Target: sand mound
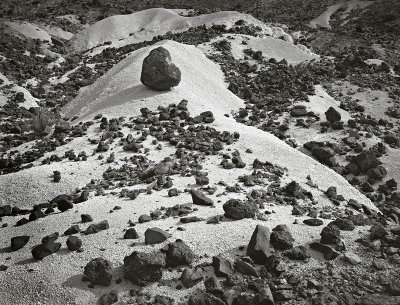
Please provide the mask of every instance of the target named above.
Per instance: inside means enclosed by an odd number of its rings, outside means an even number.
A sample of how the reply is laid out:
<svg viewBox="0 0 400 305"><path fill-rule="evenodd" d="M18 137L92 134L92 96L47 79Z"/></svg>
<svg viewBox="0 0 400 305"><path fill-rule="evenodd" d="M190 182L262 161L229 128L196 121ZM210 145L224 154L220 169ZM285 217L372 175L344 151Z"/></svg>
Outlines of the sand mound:
<svg viewBox="0 0 400 305"><path fill-rule="evenodd" d="M195 27L204 25L209 26L213 24L224 24L230 27L237 21L241 19L247 22L261 27L264 33L276 37L287 36L287 40L292 38L280 28L276 27L269 27L260 21L249 15L233 11L224 11L192 17L185 17L178 14L176 10L172 10L160 8L154 8L137 12L127 15L118 15L109 17L99 21L78 33L72 38L71 43L72 47L76 50L81 51L101 45L111 40L112 44L107 46L120 47L127 44L149 40L158 35L163 35L169 31L176 32L182 32L191 27Z"/></svg>
<svg viewBox="0 0 400 305"><path fill-rule="evenodd" d="M140 114L140 108L145 107L155 109L160 105L167 105L185 99L189 101L188 109L194 115L207 110L213 111L216 120L212 125L221 130L238 131L241 135L240 141L236 144L241 151L249 147L254 151L252 158L258 158L269 161L289 169L290 177L302 182L308 174L323 190L332 185L337 186L346 198L352 198L373 207L372 203L363 195L356 190L342 177L313 159L290 147L272 135L255 128L242 125L238 123L232 118L226 118L225 114L244 106L244 102L228 90L224 80L223 74L218 65L207 59L203 52L193 46L186 45L171 41L163 41L153 46L141 49L134 52L115 66L92 85L82 90L80 94L63 109L64 114L68 116L79 115L81 120L88 119L98 112L110 117L131 116ZM158 92L150 90L143 86L140 81L141 64L145 56L158 45L167 48L171 54L172 60L182 71L182 81L176 88L168 92Z"/></svg>

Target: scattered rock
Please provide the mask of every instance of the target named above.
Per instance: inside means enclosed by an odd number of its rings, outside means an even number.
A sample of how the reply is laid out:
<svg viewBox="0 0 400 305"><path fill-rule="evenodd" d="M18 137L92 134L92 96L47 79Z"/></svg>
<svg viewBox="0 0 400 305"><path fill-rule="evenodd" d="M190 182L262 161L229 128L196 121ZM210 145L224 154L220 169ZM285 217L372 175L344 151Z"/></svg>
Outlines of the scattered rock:
<svg viewBox="0 0 400 305"><path fill-rule="evenodd" d="M82 244L82 242L78 237L70 235L67 240L66 242L67 246L70 251L75 251L81 248Z"/></svg>
<svg viewBox="0 0 400 305"><path fill-rule="evenodd" d="M165 267L165 257L163 254L154 252L150 253L139 252L135 251L131 255L124 257L124 271L125 277L133 283L140 285L144 285L150 282L156 282L161 280L162 274L162 268Z"/></svg>
<svg viewBox="0 0 400 305"><path fill-rule="evenodd" d="M16 251L22 248L29 242L30 238L30 236L16 236L11 239L11 249L14 251Z"/></svg>
<svg viewBox="0 0 400 305"><path fill-rule="evenodd" d="M84 274L86 277L92 284L93 285L110 286L112 281L112 277L113 277L111 273L112 267L112 263L107 260L99 257L92 260L85 266L84 270Z"/></svg>
<svg viewBox="0 0 400 305"><path fill-rule="evenodd" d="M255 263L262 265L266 263L268 257L274 253L270 246L270 233L267 227L261 225L257 225L253 233L247 248L247 255L251 257Z"/></svg>
<svg viewBox="0 0 400 305"><path fill-rule="evenodd" d="M203 271L200 267L199 267L192 268L185 268L180 278L184 287L187 288L191 288L204 279L204 276Z"/></svg>
<svg viewBox="0 0 400 305"><path fill-rule="evenodd" d="M150 228L145 231L145 244L149 245L154 244L162 243L163 242L172 236L171 234L161 229L154 227L152 228Z"/></svg>
<svg viewBox="0 0 400 305"><path fill-rule="evenodd" d="M84 232L84 234L94 234L100 232L100 231L109 229L109 225L107 220L105 220L98 223L89 225L89 226Z"/></svg>
<svg viewBox="0 0 400 305"><path fill-rule="evenodd" d="M166 252L166 264L167 266L176 267L182 265L191 265L193 262L196 256L192 250L190 249L188 245L181 240L176 240L175 242L168 244L168 248Z"/></svg>
<svg viewBox="0 0 400 305"><path fill-rule="evenodd" d="M236 199L229 199L223 206L223 208L225 212L225 217L234 219L253 218L257 215L258 211L258 208L256 204L250 201L243 201Z"/></svg>
<svg viewBox="0 0 400 305"><path fill-rule="evenodd" d="M192 197L193 204L209 206L213 206L214 202L209 198L203 194L200 190L196 190L192 189L190 192Z"/></svg>
<svg viewBox="0 0 400 305"><path fill-rule="evenodd" d="M137 233L135 228L130 228L126 230L124 234L124 239L138 239L139 237L138 233Z"/></svg>

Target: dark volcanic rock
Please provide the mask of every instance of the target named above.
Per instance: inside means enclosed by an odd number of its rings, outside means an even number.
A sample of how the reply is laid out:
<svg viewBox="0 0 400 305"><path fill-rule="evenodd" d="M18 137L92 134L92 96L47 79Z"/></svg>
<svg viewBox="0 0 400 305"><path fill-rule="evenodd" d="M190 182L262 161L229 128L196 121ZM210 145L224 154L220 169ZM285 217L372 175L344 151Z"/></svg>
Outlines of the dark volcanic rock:
<svg viewBox="0 0 400 305"><path fill-rule="evenodd" d="M324 227L321 232L320 234L321 236L321 243L326 244L338 244L340 241L341 236L340 235L340 230L337 226L333 225L329 225L325 227Z"/></svg>
<svg viewBox="0 0 400 305"><path fill-rule="evenodd" d="M57 203L57 208L62 212L64 212L73 207L73 205L71 201L66 199L60 199Z"/></svg>
<svg viewBox="0 0 400 305"><path fill-rule="evenodd" d="M335 109L332 107L330 107L325 113L326 119L331 122L336 122L341 120L341 116L339 112Z"/></svg>
<svg viewBox="0 0 400 305"><path fill-rule="evenodd" d="M138 233L137 233L135 228L129 228L125 233L123 238L126 239L138 239L139 237Z"/></svg>
<svg viewBox="0 0 400 305"><path fill-rule="evenodd" d="M181 73L179 69L176 65L172 63L170 54L168 50L162 47L159 47L152 50L148 56L144 59L142 68L141 77L141 82L146 86L150 88L155 90L162 91L168 90L176 86L180 83L181 79Z"/></svg>
<svg viewBox="0 0 400 305"><path fill-rule="evenodd" d="M60 249L61 245L61 243L57 243L52 241L47 243L38 245L33 248L31 252L34 259L39 260L43 259L45 257L55 253Z"/></svg>
<svg viewBox="0 0 400 305"><path fill-rule="evenodd" d="M216 275L222 277L226 277L231 274L234 273L234 265L232 261L221 256L214 256L212 260L212 264L214 268L215 272Z"/></svg>
<svg viewBox="0 0 400 305"><path fill-rule="evenodd" d="M78 233L81 231L78 225L72 225L71 227L67 229L64 233L66 235L70 235Z"/></svg>
<svg viewBox="0 0 400 305"><path fill-rule="evenodd" d="M70 251L75 251L81 248L82 244L82 242L78 237L74 236L70 235L72 236L69 236L66 242L67 246Z"/></svg>
<svg viewBox="0 0 400 305"><path fill-rule="evenodd" d="M253 233L247 248L247 255L251 257L257 264L265 264L267 258L273 254L273 250L271 248L269 243L270 241L270 233L267 227L261 225L257 225Z"/></svg>
<svg viewBox="0 0 400 305"><path fill-rule="evenodd" d="M364 150L364 151L360 153L360 154L353 158L352 163L356 164L361 172L369 169L377 167L379 164L379 162L375 155L375 153L371 150ZM358 173L352 172L356 175Z"/></svg>
<svg viewBox="0 0 400 305"><path fill-rule="evenodd" d="M14 251L16 251L22 248L29 242L30 238L30 236L16 236L11 239L11 249Z"/></svg>
<svg viewBox="0 0 400 305"><path fill-rule="evenodd" d="M348 231L353 231L355 228L354 222L349 219L343 218L338 218L330 223L329 222L329 227L330 225L334 225L337 227L341 230Z"/></svg>
<svg viewBox="0 0 400 305"><path fill-rule="evenodd" d="M280 250L287 250L293 248L293 245L294 239L289 231L273 231L270 237L270 241L274 248Z"/></svg>
<svg viewBox="0 0 400 305"><path fill-rule="evenodd" d="M86 277L93 285L110 286L112 281L112 276L111 272L112 266L111 262L102 258L96 258L92 260L85 266L84 270L84 274Z"/></svg>
<svg viewBox="0 0 400 305"><path fill-rule="evenodd" d="M190 249L188 245L181 240L176 240L175 242L168 244L168 248L166 252L166 262L167 266L175 267L181 265L188 265L192 264L196 256L195 256L194 252Z"/></svg>
<svg viewBox="0 0 400 305"><path fill-rule="evenodd" d="M302 222L305 224L309 226L319 226L323 224L323 221L321 219L313 218L308 218L310 219L306 219Z"/></svg>
<svg viewBox="0 0 400 305"><path fill-rule="evenodd" d="M181 278L182 283L185 288L189 288L192 287L204 279L204 277L203 270L199 267L195 267L197 268L185 268L182 274L180 280Z"/></svg>
<svg viewBox="0 0 400 305"><path fill-rule="evenodd" d="M193 203L199 205L211 206L214 204L213 200L204 195L200 190L196 190L192 189L190 192L191 194Z"/></svg>
<svg viewBox="0 0 400 305"><path fill-rule="evenodd" d="M321 243L315 242L310 244L310 248L320 252L324 255L324 258L328 260L332 260L339 256L341 254L335 250L331 247Z"/></svg>
<svg viewBox="0 0 400 305"><path fill-rule="evenodd" d="M310 253L309 252L306 247L299 245L301 246L297 246L292 249L285 251L284 254L291 259L298 260L305 260L311 257Z"/></svg>
<svg viewBox="0 0 400 305"><path fill-rule="evenodd" d="M82 223L85 223L93 221L92 217L90 216L92 215L86 214L81 214L81 219Z"/></svg>
<svg viewBox="0 0 400 305"><path fill-rule="evenodd" d="M254 203L250 201L244 201L237 199L229 199L223 206L223 208L225 212L225 217L234 219L253 218L257 215L258 211L258 206Z"/></svg>
<svg viewBox="0 0 400 305"><path fill-rule="evenodd" d="M11 216L12 210L11 206L9 205L3 205L5 206L0 206L0 217L9 216Z"/></svg>
<svg viewBox="0 0 400 305"><path fill-rule="evenodd" d="M94 234L100 232L100 231L109 229L109 225L107 220L105 220L103 221L95 224L91 224L84 232L86 234Z"/></svg>
<svg viewBox="0 0 400 305"><path fill-rule="evenodd" d="M139 285L143 285L149 282L155 282L160 280L162 276L162 269L165 265L165 257L163 254L154 252L155 253L146 253L134 251L131 255L124 257L124 271L125 277L133 283Z"/></svg>
<svg viewBox="0 0 400 305"><path fill-rule="evenodd" d="M152 244L156 244L161 243L173 235L161 229L154 227L155 228L150 228L145 231L145 244L149 245Z"/></svg>

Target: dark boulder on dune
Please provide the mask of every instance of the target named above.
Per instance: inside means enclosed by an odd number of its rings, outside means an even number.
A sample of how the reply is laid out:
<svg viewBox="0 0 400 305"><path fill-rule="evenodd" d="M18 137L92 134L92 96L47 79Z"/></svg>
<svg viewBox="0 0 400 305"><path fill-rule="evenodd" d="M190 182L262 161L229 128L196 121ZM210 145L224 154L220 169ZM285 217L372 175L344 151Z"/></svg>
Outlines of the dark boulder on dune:
<svg viewBox="0 0 400 305"><path fill-rule="evenodd" d="M148 56L144 59L142 67L141 78L141 82L146 86L154 90L161 91L165 91L169 90L173 87L177 86L181 80L181 73L178 67L173 63L172 63L170 54L168 50L162 47L159 47L152 50Z"/></svg>

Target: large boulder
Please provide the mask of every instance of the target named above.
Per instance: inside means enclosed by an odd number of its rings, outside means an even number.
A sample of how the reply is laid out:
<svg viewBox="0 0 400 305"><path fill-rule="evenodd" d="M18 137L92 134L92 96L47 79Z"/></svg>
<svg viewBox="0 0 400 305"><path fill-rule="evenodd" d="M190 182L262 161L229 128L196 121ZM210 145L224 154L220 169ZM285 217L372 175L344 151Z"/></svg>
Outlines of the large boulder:
<svg viewBox="0 0 400 305"><path fill-rule="evenodd" d="M270 233L267 227L261 225L257 225L252 235L249 243L247 249L247 255L253 259L255 263L260 264L266 264L267 258L273 254L273 250L270 245Z"/></svg>
<svg viewBox="0 0 400 305"><path fill-rule="evenodd" d="M325 114L327 121L332 122L336 122L341 120L341 115L335 108L331 107L325 112Z"/></svg>
<svg viewBox="0 0 400 305"><path fill-rule="evenodd" d="M152 50L148 56L144 59L142 67L141 78L141 82L146 86L152 89L159 91L165 91L170 89L176 86L180 83L181 79L181 73L178 67L171 61L171 57L169 51L163 47L159 47Z"/></svg>
<svg viewBox="0 0 400 305"><path fill-rule="evenodd" d="M155 253L147 253L135 251L131 255L124 257L124 271L125 277L133 283L140 285L144 285L149 282L155 282L159 281L162 277L162 269L165 265L165 256L161 253L153 252Z"/></svg>
<svg viewBox="0 0 400 305"><path fill-rule="evenodd" d="M89 281L94 285L95 284L105 286L109 286L111 285L112 277L111 271L112 267L112 263L107 260L99 257L92 260L85 266L84 270L84 274Z"/></svg>

